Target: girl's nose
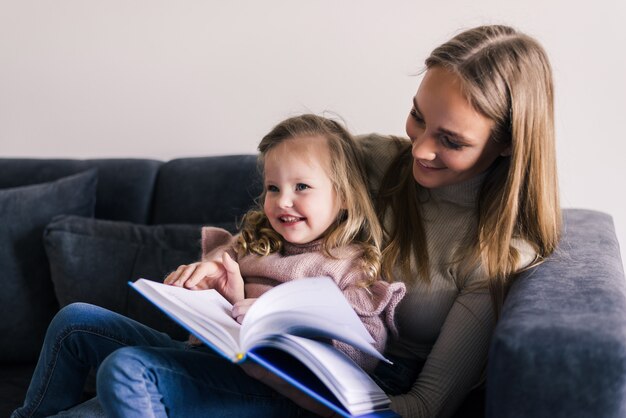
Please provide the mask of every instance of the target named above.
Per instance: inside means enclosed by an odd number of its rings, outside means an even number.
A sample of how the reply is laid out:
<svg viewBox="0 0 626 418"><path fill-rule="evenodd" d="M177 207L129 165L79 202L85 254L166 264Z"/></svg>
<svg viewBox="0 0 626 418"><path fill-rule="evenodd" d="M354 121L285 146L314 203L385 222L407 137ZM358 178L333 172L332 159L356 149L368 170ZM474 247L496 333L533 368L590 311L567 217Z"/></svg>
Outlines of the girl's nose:
<svg viewBox="0 0 626 418"><path fill-rule="evenodd" d="M284 208L288 208L293 206L293 200L291 194L286 192L282 192L279 197L278 199L278 203L279 207Z"/></svg>
<svg viewBox="0 0 626 418"><path fill-rule="evenodd" d="M412 140L412 155L415 159L422 160L431 161L435 159L437 155L437 144L435 138L434 138L426 132Z"/></svg>

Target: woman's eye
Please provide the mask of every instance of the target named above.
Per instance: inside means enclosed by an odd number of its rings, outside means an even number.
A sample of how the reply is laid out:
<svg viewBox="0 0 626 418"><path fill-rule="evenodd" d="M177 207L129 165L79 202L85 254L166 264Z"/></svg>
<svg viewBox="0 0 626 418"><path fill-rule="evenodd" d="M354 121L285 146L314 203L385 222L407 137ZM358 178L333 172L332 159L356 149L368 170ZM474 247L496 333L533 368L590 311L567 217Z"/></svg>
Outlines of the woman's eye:
<svg viewBox="0 0 626 418"><path fill-rule="evenodd" d="M411 116L418 124L423 125L424 123L424 121L422 117L417 111L415 108L416 107L412 107L410 111L410 114Z"/></svg>
<svg viewBox="0 0 626 418"><path fill-rule="evenodd" d="M266 187L266 191L269 192L278 192L278 187L273 185L269 185Z"/></svg>
<svg viewBox="0 0 626 418"><path fill-rule="evenodd" d="M439 136L439 138L442 144L447 148L455 150L458 150L462 148L462 145L459 144L453 141L448 135L443 134Z"/></svg>
<svg viewBox="0 0 626 418"><path fill-rule="evenodd" d="M307 185L302 183L300 183L296 185L296 191L301 191L311 188Z"/></svg>

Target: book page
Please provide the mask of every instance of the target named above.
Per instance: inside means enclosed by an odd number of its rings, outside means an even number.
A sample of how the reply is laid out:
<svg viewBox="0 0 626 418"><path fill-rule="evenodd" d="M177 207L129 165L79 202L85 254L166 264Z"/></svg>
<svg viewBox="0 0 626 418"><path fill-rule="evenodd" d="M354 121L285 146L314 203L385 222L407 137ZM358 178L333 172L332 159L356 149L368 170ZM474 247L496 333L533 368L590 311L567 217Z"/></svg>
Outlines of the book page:
<svg viewBox="0 0 626 418"><path fill-rule="evenodd" d="M290 335L275 336L263 342L262 347L253 349L249 354L251 358L277 373L308 394L341 413L341 409L336 409L340 405L346 409L350 415L358 415L387 407L390 401L388 397L380 387L357 365L346 355L329 344ZM305 370L279 353L286 352L304 364L321 381L322 386L317 385L307 377ZM324 393L326 389L333 393L330 397ZM268 351L268 348L277 348L279 352ZM333 403L333 398L337 399L339 405Z"/></svg>
<svg viewBox="0 0 626 418"><path fill-rule="evenodd" d="M340 340L380 359L387 361L372 345L373 339L355 312L332 279L328 277L319 277L315 278L303 278L284 283L271 289L261 296L252 306L244 318L241 330L241 346L247 351L254 346L255 342L273 334L289 334L305 336L316 336Z"/></svg>
<svg viewBox="0 0 626 418"><path fill-rule="evenodd" d="M214 290L192 290L151 281L144 279L129 284L181 325L207 344L216 348L223 354L232 359L241 351L238 344L241 325L231 316L232 306L224 297Z"/></svg>

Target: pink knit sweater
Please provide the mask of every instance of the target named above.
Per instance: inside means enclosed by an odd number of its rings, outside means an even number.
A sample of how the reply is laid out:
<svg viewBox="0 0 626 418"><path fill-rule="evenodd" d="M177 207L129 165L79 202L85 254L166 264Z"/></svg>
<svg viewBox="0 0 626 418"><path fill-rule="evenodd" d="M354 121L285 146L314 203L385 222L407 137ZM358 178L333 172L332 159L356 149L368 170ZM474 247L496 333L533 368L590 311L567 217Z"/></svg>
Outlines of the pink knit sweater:
<svg viewBox="0 0 626 418"><path fill-rule="evenodd" d="M324 276L329 276L335 281L366 327L375 341L374 347L381 353L385 346L388 331L397 337L397 331L394 319L395 308L406 292L404 283L389 283L379 280L367 288L357 285L366 278L363 272L359 267L358 262L362 252L356 245L350 245L335 252L336 259L326 256L321 249L321 240L301 245L285 243L281 253L274 253L267 256L247 255L238 258L234 246L237 238L221 228L205 227L202 231L202 248L203 260L210 259L213 252L226 250L239 264L240 270L245 283L245 298L256 298L271 288L281 283L300 278ZM344 343L333 341L334 345L348 355L366 371L371 371L377 363L376 359Z"/></svg>

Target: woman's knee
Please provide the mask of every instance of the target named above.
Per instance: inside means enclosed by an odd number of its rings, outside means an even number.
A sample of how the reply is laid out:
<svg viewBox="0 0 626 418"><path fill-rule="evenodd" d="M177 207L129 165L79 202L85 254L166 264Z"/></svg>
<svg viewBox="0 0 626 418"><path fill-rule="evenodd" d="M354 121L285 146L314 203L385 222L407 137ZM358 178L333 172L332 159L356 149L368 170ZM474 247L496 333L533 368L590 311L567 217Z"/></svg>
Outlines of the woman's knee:
<svg viewBox="0 0 626 418"><path fill-rule="evenodd" d="M100 366L97 373L97 380L98 386L114 380L119 380L124 376L132 375L138 368L141 368L141 361L137 352L136 347L122 347L109 355Z"/></svg>
<svg viewBox="0 0 626 418"><path fill-rule="evenodd" d="M133 347L131 346L118 349L109 355L100 366L97 373L97 389L98 393L114 385L129 385L133 382L142 382L149 378L149 371L151 370L152 358L147 348L143 347Z"/></svg>
<svg viewBox="0 0 626 418"><path fill-rule="evenodd" d="M119 348L108 356L99 367L96 379L98 398L107 416L141 416L152 409L150 416L165 416L165 412L160 404L158 391L152 370L152 364L159 362L154 359L148 347L135 347L131 346Z"/></svg>

